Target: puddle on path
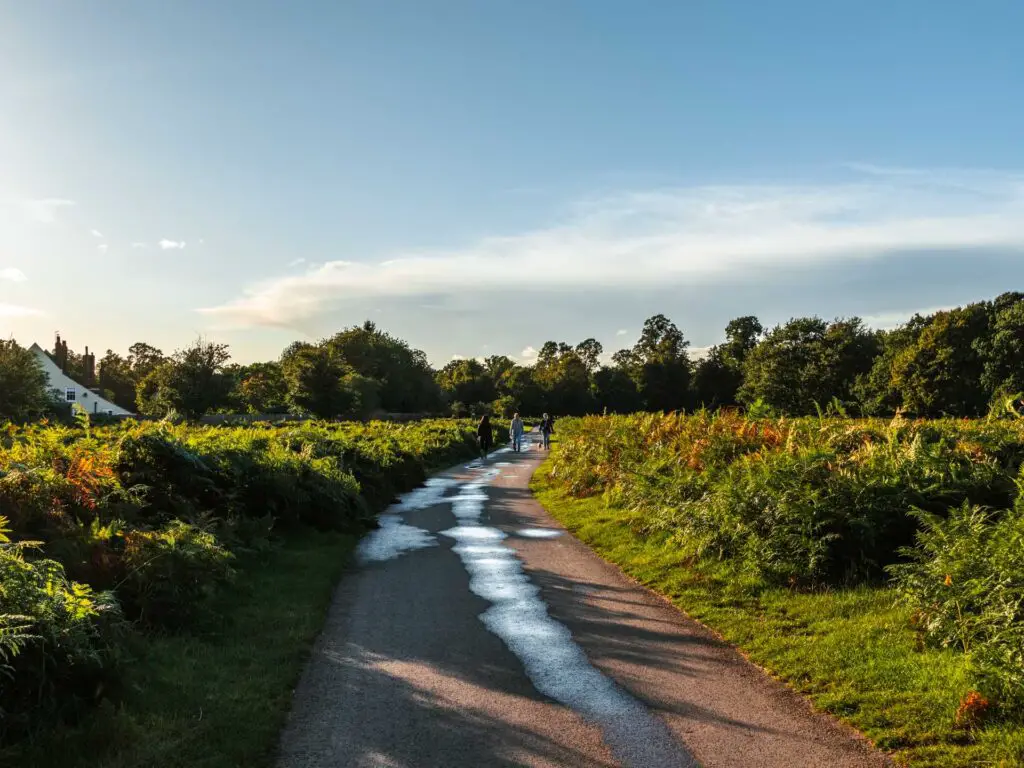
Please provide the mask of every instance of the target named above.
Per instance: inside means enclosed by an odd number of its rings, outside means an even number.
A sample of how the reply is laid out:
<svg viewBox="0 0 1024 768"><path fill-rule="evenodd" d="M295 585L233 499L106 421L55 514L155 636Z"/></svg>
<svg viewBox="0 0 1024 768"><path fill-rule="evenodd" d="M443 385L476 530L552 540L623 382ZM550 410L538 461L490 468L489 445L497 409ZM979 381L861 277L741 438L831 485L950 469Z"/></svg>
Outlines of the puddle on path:
<svg viewBox="0 0 1024 768"><path fill-rule="evenodd" d="M506 533L480 523L487 498L485 486L496 475L494 469L463 485L452 506L459 524L441 533L455 540L454 552L458 554L470 576L470 590L492 604L479 618L520 659L528 676L538 691L571 708L601 727L605 741L622 765L638 768L679 768L696 767L697 763L672 737L666 726L643 705L593 666L573 639L568 628L551 617L536 585L531 582L515 552L503 544Z"/></svg>
<svg viewBox="0 0 1024 768"><path fill-rule="evenodd" d="M562 536L565 532L559 529L545 528L520 528L515 531L515 534L521 537L539 539L556 538Z"/></svg>
<svg viewBox="0 0 1024 768"><path fill-rule="evenodd" d="M398 514L381 514L378 519L380 526L362 539L357 550L357 560L361 563L378 562L394 559L408 551L437 546L438 542L435 536L426 530L406 524Z"/></svg>

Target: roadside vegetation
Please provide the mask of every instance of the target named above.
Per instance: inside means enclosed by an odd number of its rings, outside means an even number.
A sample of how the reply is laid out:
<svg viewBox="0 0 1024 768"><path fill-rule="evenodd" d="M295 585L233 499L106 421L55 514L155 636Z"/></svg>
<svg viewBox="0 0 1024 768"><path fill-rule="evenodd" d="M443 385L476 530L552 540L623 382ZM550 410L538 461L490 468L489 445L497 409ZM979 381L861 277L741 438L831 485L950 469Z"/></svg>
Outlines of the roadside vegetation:
<svg viewBox="0 0 1024 768"><path fill-rule="evenodd" d="M0 762L27 765L268 765L305 651L320 627L329 595L357 537L374 525L375 514L398 494L421 483L430 471L476 454L473 423L436 419L414 423L320 423L254 428L194 427L161 422L108 428L51 426L10 427L0 435L0 736Z"/></svg>
<svg viewBox="0 0 1024 768"><path fill-rule="evenodd" d="M633 415L561 420L556 453L535 477L535 487L548 509L598 552L717 631L813 701L863 731L904 765L1024 765L1024 506L1019 476L1024 455L1024 425L1016 418L968 421L854 420L836 416L797 419L751 418L732 413L688 415Z"/></svg>

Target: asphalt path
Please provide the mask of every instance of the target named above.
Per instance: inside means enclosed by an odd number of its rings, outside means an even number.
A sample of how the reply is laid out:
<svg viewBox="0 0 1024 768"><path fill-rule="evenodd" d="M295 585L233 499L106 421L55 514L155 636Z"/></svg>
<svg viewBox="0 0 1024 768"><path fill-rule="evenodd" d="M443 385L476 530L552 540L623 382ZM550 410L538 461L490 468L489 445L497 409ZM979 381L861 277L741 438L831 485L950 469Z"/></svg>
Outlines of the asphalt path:
<svg viewBox="0 0 1024 768"><path fill-rule="evenodd" d="M886 766L890 763L855 734L821 714L662 599L628 579L561 528L532 497L527 484L542 456L532 445L521 453L503 451L441 475L395 504L381 519L381 527L362 541L358 565L340 582L321 636L297 690L280 749L280 768L351 766L382 768L493 766L759 767Z"/></svg>

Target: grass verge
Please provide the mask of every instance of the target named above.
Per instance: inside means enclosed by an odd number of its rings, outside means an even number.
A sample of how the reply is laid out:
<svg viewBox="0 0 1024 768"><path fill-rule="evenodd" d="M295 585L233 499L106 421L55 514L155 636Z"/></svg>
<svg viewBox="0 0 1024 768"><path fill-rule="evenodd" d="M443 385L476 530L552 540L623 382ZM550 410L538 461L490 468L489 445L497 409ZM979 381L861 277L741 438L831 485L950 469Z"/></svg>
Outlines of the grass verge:
<svg viewBox="0 0 1024 768"><path fill-rule="evenodd" d="M249 556L238 563L240 580L214 599L210 615L201 628L180 634L140 638L136 661L126 670L123 692L75 726L44 730L33 742L0 752L0 765L32 766L36 768L186 768L257 768L274 764L278 738L291 704L292 691L322 623L334 588L352 554L356 537L310 531L287 535L280 546L266 554Z"/></svg>
<svg viewBox="0 0 1024 768"><path fill-rule="evenodd" d="M531 486L544 507L582 541L633 578L666 597L691 616L709 626L756 663L810 699L818 707L861 731L900 765L951 768L955 766L1024 766L1024 728L1011 723L993 723L971 733L956 727L956 709L969 688L966 664L962 653L921 648L909 622L909 612L896 604L894 592L885 588L862 588L805 593L770 587L732 572L718 562L690 562L662 535L643 537L631 525L640 513L609 507L601 497L577 500L547 481L550 459L536 472Z"/></svg>

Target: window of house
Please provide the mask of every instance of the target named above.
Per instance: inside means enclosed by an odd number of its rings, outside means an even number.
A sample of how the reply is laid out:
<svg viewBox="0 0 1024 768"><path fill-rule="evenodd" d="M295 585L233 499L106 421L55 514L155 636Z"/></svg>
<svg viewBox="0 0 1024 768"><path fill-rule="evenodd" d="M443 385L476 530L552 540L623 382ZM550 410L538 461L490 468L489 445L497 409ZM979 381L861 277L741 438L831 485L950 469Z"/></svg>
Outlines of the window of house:
<svg viewBox="0 0 1024 768"><path fill-rule="evenodd" d="M76 402L76 390L72 388L68 388L66 391L66 402Z"/></svg>

